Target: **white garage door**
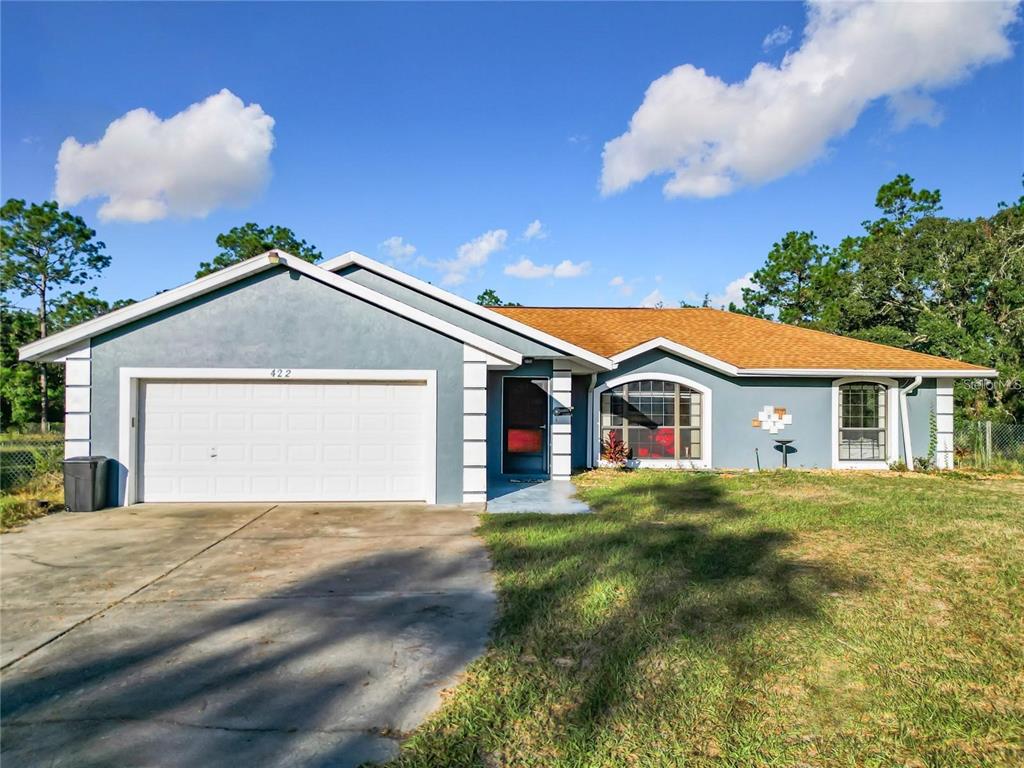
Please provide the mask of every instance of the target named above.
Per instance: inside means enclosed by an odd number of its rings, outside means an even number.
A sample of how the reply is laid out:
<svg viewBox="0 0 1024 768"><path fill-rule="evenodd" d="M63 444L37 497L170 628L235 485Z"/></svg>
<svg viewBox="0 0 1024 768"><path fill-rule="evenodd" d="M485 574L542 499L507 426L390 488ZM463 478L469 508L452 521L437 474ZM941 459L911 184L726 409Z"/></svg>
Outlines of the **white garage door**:
<svg viewBox="0 0 1024 768"><path fill-rule="evenodd" d="M428 389L423 382L305 382L257 381L251 382L155 381L139 384L140 433L138 498L143 501L383 501L427 500L434 482L431 444L433 403L428 402Z"/></svg>

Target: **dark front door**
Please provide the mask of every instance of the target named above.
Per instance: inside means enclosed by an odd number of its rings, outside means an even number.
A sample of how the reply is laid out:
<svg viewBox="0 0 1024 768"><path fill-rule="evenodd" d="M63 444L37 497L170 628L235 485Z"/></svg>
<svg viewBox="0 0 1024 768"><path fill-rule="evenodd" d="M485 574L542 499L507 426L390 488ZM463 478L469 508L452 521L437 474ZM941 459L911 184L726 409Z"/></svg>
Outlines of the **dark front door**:
<svg viewBox="0 0 1024 768"><path fill-rule="evenodd" d="M507 474L523 474L546 475L548 471L547 460L547 438L549 405L548 380L543 378L524 378L508 377L503 379L503 472Z"/></svg>

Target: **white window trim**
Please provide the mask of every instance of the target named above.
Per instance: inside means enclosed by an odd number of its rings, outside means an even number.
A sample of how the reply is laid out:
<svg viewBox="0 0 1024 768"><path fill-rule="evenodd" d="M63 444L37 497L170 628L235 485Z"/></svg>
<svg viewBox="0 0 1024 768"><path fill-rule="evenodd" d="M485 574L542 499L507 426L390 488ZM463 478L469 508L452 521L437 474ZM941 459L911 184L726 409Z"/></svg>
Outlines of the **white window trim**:
<svg viewBox="0 0 1024 768"><path fill-rule="evenodd" d="M137 503L138 467L138 400L139 382L152 380L279 381L400 381L423 382L427 388L428 399L435 405L427 414L428 445L434 445L436 450L428 451L427 466L427 493L424 501L428 504L436 504L437 375L435 370L312 369L291 369L286 379L275 374L282 369L258 368L190 368L124 367L120 369L119 383L118 458L124 474L120 479L118 505L128 506Z"/></svg>
<svg viewBox="0 0 1024 768"><path fill-rule="evenodd" d="M591 391L590 403L591 417L591 458L594 466L610 466L600 458L601 447L600 396L606 391L624 384L638 381L653 380L675 383L700 392L702 396L701 427L701 460L635 459L635 463L642 467L657 468L708 469L713 467L712 425L713 411L713 391L707 386L678 374L652 373L634 373L614 378L598 386Z"/></svg>
<svg viewBox="0 0 1024 768"><path fill-rule="evenodd" d="M831 425L830 435L832 464L832 469L877 470L886 470L898 457L898 425L900 421L898 403L898 382L894 379L883 377L859 376L851 376L833 380L832 384ZM862 460L852 461L839 459L840 386L854 383L870 383L884 385L886 389L886 443L887 455L885 460Z"/></svg>

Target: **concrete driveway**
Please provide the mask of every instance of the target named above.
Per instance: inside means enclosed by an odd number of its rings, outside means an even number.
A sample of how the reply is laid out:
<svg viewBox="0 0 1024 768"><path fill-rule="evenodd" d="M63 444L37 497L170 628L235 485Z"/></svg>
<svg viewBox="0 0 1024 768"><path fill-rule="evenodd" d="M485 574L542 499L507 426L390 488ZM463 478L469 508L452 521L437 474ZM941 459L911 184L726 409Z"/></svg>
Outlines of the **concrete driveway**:
<svg viewBox="0 0 1024 768"><path fill-rule="evenodd" d="M200 766L237 765L355 766L366 760L386 760L397 752L396 737L416 726L440 701L440 694L484 648L495 607L487 552L472 532L476 517L464 508L414 505L144 505L95 513L54 515L0 538L2 605L2 763L14 766Z"/></svg>

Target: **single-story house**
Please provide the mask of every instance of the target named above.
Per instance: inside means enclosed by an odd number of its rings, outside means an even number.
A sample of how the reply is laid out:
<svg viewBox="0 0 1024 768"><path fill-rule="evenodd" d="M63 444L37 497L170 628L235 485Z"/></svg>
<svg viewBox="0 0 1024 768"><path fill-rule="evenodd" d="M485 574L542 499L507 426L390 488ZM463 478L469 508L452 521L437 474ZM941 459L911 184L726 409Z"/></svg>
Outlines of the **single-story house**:
<svg viewBox="0 0 1024 768"><path fill-rule="evenodd" d="M790 467L877 469L932 452L940 468L953 466L953 379L995 376L995 371L960 362L707 308L660 309L483 307L354 252L314 266L281 251L272 251L24 346L22 360L63 362L66 367L66 454L110 456L111 503L128 504L144 501L423 501L429 503L483 503L495 485L517 478L568 478L574 469L599 465L603 440L615 436L639 466L694 469L779 467L785 449Z"/></svg>

